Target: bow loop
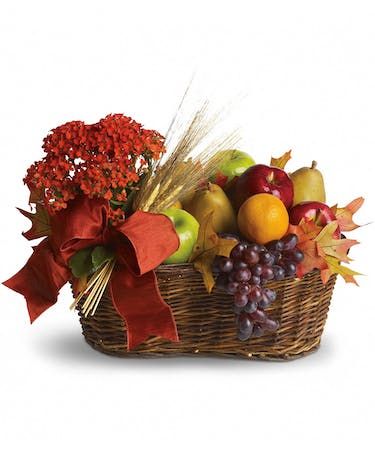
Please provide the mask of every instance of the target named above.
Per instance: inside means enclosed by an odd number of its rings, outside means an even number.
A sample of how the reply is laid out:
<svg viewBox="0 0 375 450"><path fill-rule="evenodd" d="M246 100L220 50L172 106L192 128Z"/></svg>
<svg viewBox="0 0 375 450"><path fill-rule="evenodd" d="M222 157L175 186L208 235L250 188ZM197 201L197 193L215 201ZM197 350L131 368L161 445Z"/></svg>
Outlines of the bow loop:
<svg viewBox="0 0 375 450"><path fill-rule="evenodd" d="M102 245L104 242L104 234L108 226L108 203L103 199L95 198L93 199L83 196L75 199L69 202L69 207L51 216L50 222L51 226L50 244L56 254L60 254L66 265L72 255L78 251L84 248L96 245Z"/></svg>
<svg viewBox="0 0 375 450"><path fill-rule="evenodd" d="M121 233L125 238L121 248L125 253L120 256L121 260L131 264L131 269L135 275L143 275L161 264L166 259L166 255L170 255L178 249L179 245L179 239L174 230L174 227L170 219L163 215L159 214L153 214L141 211L137 211L115 230ZM125 244L126 240L130 245Z"/></svg>

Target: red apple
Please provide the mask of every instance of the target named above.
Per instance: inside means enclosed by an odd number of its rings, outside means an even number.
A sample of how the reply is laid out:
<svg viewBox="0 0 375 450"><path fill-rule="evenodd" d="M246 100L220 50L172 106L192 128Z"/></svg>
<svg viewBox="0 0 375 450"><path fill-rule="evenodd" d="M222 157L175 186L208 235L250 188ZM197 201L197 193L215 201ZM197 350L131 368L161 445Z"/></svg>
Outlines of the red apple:
<svg viewBox="0 0 375 450"><path fill-rule="evenodd" d="M233 197L236 208L239 208L242 204L246 200L253 195L261 193L268 193L272 194L281 200L288 210L292 206L294 194L292 181L286 172L279 168L258 164L247 169L238 179L235 186L235 191Z"/></svg>
<svg viewBox="0 0 375 450"><path fill-rule="evenodd" d="M311 219L319 226L323 227L329 223L333 221L337 220L335 215L329 206L321 202L315 201L308 201L297 204L289 211L289 217L290 223L294 225L298 225L301 221L303 219L307 220ZM336 239L340 239L341 233L338 226L333 235Z"/></svg>

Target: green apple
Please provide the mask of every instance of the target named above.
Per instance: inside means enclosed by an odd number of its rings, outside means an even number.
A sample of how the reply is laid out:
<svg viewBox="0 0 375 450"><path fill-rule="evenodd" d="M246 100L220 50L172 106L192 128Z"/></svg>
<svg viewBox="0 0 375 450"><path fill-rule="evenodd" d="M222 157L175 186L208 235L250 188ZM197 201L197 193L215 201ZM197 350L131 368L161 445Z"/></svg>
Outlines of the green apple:
<svg viewBox="0 0 375 450"><path fill-rule="evenodd" d="M218 168L213 181L223 187L226 183L231 181L235 176L240 176L244 172L251 166L252 166L256 163L251 156L247 153L243 151L232 149L234 150L224 150L219 153L224 154L224 159Z"/></svg>
<svg viewBox="0 0 375 450"><path fill-rule="evenodd" d="M189 262L188 261L198 237L199 225L198 221L190 214L187 211L172 207L162 212L163 214L170 218L174 225L180 241L179 249L164 261L164 264L177 264Z"/></svg>

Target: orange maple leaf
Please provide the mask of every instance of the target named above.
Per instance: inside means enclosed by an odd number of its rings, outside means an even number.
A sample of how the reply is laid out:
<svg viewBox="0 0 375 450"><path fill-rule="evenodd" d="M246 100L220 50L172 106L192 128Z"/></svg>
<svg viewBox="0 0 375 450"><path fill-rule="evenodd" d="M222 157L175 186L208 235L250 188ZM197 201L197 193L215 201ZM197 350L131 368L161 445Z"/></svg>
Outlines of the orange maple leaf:
<svg viewBox="0 0 375 450"><path fill-rule="evenodd" d="M335 205L331 208L336 217L341 231L351 231L361 226L353 222L353 215L360 209L363 204L365 199L362 197L358 197L344 207L338 207L338 205Z"/></svg>
<svg viewBox="0 0 375 450"><path fill-rule="evenodd" d="M348 256L349 249L354 245L358 244L358 241L346 239L335 239L334 234L338 226L338 221L332 222L323 227L317 226L312 220L306 221L302 220L298 226L290 225L288 232L297 234L299 240L297 246L304 254L304 258L302 262L297 265L297 276L300 277L315 269L320 269L323 284L327 282L332 274L336 273L342 276L346 282L351 282L356 283L354 276L360 274L344 266L340 263L352 261Z"/></svg>
<svg viewBox="0 0 375 450"><path fill-rule="evenodd" d="M292 233L297 235L299 243L309 240L313 239L318 236L322 229L322 227L317 225L312 219L307 220L302 219L299 225L289 225L288 234Z"/></svg>
<svg viewBox="0 0 375 450"><path fill-rule="evenodd" d="M308 239L303 242L298 242L298 247L304 254L304 258L302 262L297 265L297 276L300 278L315 269L323 270L329 268L323 257L318 253L317 243L313 240Z"/></svg>

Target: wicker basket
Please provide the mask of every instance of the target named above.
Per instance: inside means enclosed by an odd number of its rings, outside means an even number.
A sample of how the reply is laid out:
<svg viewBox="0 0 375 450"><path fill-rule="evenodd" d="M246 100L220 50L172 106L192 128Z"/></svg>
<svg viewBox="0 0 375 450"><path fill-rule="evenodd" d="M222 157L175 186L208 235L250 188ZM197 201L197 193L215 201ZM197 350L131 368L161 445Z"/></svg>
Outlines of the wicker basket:
<svg viewBox="0 0 375 450"><path fill-rule="evenodd" d="M160 266L156 271L162 296L171 307L177 324L180 342L172 343L153 336L132 351L127 351L126 342L125 324L114 308L110 299L104 295L95 314L86 318L79 312L84 338L94 348L104 353L120 356L158 356L209 355L258 359L291 359L302 356L316 350L319 345L327 315L336 277L332 276L327 284L323 285L318 271L313 271L300 280L292 279L279 282L271 282L267 285L277 291L277 300L267 311L271 317L279 321L280 326L277 331L258 338L251 338L247 343L237 340L232 297L217 290L210 295L206 292L200 272L196 272L191 264Z"/></svg>

